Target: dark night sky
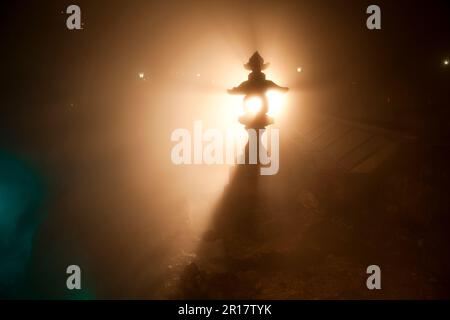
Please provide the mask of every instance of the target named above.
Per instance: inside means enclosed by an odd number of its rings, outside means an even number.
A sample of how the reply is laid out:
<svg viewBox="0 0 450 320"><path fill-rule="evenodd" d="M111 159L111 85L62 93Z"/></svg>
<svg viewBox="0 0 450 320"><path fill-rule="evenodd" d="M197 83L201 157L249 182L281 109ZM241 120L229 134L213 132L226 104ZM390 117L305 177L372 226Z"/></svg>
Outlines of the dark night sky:
<svg viewBox="0 0 450 320"><path fill-rule="evenodd" d="M293 59L301 47L303 63L309 72L308 76L289 85L320 90L327 109L337 114L364 119L371 122L385 122L395 126L418 126L416 118L430 117L434 113L447 115L448 97L448 69L442 68L442 60L449 55L449 6L443 1L394 1L378 2L382 9L382 31L371 32L364 28L365 17L364 10L370 2L334 1L307 3L290 1L210 2L205 1L152 3L147 1L133 1L125 5L119 1L97 2L80 1L85 29L79 32L72 32L64 29L65 15L61 13L69 2L49 1L44 4L20 2L2 3L1 33L2 37L2 119L12 126L23 121L25 112L42 118L47 113L40 109L52 104L70 103L74 99L84 104L92 103L97 98L113 103L119 99L120 90L110 90L111 87L127 89L127 78L142 66L150 66L160 85L167 81L166 70L184 59L183 46L187 49L189 39L199 38L201 27L177 31L183 32L179 47L174 48L173 43L163 36L169 24L204 22L206 26L221 27L220 23L240 24L248 36L238 38L257 44L265 37L258 26L272 23L268 18L266 23L259 12L279 18L288 11L288 28L282 29L288 41L280 40ZM223 14L225 18L217 24L211 16ZM50 117L58 117L59 110L52 110ZM394 109L389 113L376 113L377 110ZM199 60L216 58L198 56ZM387 96L393 102L386 106ZM404 119L412 117L412 124Z"/></svg>

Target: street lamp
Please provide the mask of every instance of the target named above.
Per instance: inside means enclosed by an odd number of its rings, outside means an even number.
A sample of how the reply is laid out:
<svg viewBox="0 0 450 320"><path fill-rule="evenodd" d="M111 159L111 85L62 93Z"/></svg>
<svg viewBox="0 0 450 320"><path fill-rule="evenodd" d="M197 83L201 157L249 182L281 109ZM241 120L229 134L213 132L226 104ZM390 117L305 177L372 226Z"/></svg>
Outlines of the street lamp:
<svg viewBox="0 0 450 320"><path fill-rule="evenodd" d="M257 51L251 57L244 67L252 72L248 75L248 80L243 82L237 87L228 90L228 93L235 95L244 95L244 115L239 118L239 122L245 125L247 129L262 129L274 122L273 118L266 113L269 111L269 102L266 94L270 90L279 91L284 93L288 91L288 88L279 86L272 81L266 79L266 75L261 71L266 69L269 65L268 63L264 63L264 60Z"/></svg>
<svg viewBox="0 0 450 320"><path fill-rule="evenodd" d="M248 80L243 82L237 87L228 90L228 93L236 95L244 95L244 114L239 118L239 122L244 124L249 133L249 143L247 143L245 153L248 154L250 159L250 130L256 131L256 153L257 165L261 164L260 161L261 154L264 154L265 149L261 142L261 137L264 132L265 127L274 123L273 118L268 114L269 110L269 103L268 94L278 91L283 93L288 91L288 88L279 86L272 81L266 79L266 75L261 71L267 68L269 64L265 62L257 51L250 57L248 62L243 66L247 69L251 71L248 76Z"/></svg>

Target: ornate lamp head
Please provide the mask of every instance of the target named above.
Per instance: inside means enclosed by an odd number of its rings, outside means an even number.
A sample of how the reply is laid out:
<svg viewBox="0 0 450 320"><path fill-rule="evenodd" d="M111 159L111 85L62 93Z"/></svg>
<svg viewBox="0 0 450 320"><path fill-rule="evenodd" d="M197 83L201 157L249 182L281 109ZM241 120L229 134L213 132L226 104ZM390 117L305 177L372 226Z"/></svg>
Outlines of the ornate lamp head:
<svg viewBox="0 0 450 320"><path fill-rule="evenodd" d="M260 55L258 51L256 51L249 59L249 61L243 66L248 70L250 70L254 72L260 72L263 70L264 70L269 67L270 64L268 63L264 63L264 60Z"/></svg>
<svg viewBox="0 0 450 320"><path fill-rule="evenodd" d="M247 69L252 71L249 75L248 80L243 82L237 87L228 90L229 94L245 95L244 102L248 101L251 98L255 98L260 99L261 105L258 111L252 114L248 112L238 120L248 128L252 128L256 129L263 128L273 123L273 119L265 113L269 111L268 100L265 93L269 90L275 90L283 92L288 91L288 88L279 86L272 81L266 80L265 75L262 71L270 65L268 63L264 63L264 60L257 51L250 57L248 62L243 66Z"/></svg>

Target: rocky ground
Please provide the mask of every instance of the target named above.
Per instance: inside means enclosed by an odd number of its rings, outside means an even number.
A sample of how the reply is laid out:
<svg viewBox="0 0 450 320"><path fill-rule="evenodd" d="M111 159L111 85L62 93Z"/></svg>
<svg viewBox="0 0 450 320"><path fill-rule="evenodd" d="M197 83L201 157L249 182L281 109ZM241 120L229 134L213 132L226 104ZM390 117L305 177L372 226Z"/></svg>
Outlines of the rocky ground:
<svg viewBox="0 0 450 320"><path fill-rule="evenodd" d="M313 155L299 151L284 162L279 176L259 176L257 168L245 166L237 167L217 206L210 228L199 240L195 251L179 255L171 265L164 297L190 299L196 298L219 299L225 298L254 299L412 299L450 298L448 269L449 268L448 203L446 191L449 187L449 173L442 150L422 150L405 148L389 161L387 165L372 175L356 175L318 166ZM366 268L371 264L379 265L382 273L382 290L368 290L366 286Z"/></svg>

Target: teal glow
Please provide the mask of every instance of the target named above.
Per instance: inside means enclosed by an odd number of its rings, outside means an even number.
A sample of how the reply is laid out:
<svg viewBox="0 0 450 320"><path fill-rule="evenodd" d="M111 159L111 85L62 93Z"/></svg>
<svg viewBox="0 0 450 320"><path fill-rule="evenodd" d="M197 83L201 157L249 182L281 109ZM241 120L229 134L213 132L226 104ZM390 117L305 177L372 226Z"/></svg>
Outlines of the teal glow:
<svg viewBox="0 0 450 320"><path fill-rule="evenodd" d="M45 195L43 184L36 171L23 161L7 153L0 151L0 297L9 298L15 298L20 297L23 293L22 291L25 286L26 270L32 253L34 237L42 219L42 207Z"/></svg>

